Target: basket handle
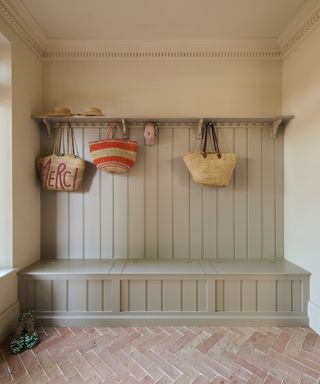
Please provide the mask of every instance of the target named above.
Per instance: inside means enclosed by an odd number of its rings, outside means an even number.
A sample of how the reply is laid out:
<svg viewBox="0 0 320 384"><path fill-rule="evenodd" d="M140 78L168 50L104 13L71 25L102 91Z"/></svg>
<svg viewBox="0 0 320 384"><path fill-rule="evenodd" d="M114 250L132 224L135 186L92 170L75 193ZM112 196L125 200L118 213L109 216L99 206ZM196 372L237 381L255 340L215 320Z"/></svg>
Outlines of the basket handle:
<svg viewBox="0 0 320 384"><path fill-rule="evenodd" d="M79 157L79 152L75 138L73 128L70 123L69 123L67 127L67 147L66 145L67 150L67 154L68 154L75 157Z"/></svg>
<svg viewBox="0 0 320 384"><path fill-rule="evenodd" d="M115 135L119 132L119 135L120 139L124 139L124 135L123 131L120 127L118 123L114 123L112 124L107 126L105 134L105 139L113 139Z"/></svg>
<svg viewBox="0 0 320 384"><path fill-rule="evenodd" d="M62 139L61 131L62 129L60 126L55 129L54 142L53 150L53 154L58 155L62 154L61 153Z"/></svg>
<svg viewBox="0 0 320 384"><path fill-rule="evenodd" d="M208 135L210 135L210 140L215 153L216 153L219 160L221 157L221 151L220 151L217 137L214 125L212 122L208 122L205 127L202 131L201 144L201 153L204 158L206 158L207 157Z"/></svg>

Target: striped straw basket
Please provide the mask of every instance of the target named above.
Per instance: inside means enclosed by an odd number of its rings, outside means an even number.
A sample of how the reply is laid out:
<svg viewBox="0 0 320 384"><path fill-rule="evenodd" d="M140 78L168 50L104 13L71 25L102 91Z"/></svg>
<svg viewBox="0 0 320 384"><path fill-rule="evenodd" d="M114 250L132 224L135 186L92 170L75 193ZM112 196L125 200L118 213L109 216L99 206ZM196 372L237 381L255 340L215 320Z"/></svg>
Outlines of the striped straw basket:
<svg viewBox="0 0 320 384"><path fill-rule="evenodd" d="M108 138L108 129L107 131L105 139L91 142L89 142L89 147L91 158L96 167L101 170L105 171L109 173L124 173L129 171L129 170L135 163L138 145L136 142L128 140L121 138Z"/></svg>

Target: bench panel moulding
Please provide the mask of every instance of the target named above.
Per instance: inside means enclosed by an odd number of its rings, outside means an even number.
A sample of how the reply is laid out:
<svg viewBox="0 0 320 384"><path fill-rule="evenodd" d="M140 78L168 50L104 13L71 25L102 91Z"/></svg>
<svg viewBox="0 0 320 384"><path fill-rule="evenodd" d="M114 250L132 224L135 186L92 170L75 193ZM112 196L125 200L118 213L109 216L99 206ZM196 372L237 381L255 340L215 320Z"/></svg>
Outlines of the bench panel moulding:
<svg viewBox="0 0 320 384"><path fill-rule="evenodd" d="M20 274L21 308L36 308L40 322L47 324L83 325L90 324L115 324L118 320L119 324L151 324L157 319L164 324L173 320L179 324L222 324L226 321L232 324L245 324L247 320L252 324L261 325L308 325L306 306L308 295L309 274L288 262L271 263L272 267L266 262L260 262L261 268L260 273L252 273L258 266L247 266L252 263L233 263L233 274L223 272L223 267L219 264L220 271L215 271L215 262L194 262L191 267L172 261L165 264L175 269L181 264L181 270L186 269L188 274L182 273L162 274L156 271L159 267L158 261L134 263L127 261L123 269L119 269L119 263L113 263L117 265L116 274L112 274L113 262L109 263L107 273L84 274L79 272L79 263L74 263L79 273L72 273L72 267L69 268L68 274L59 273L55 274L48 273L48 266L40 267L36 264ZM143 265L148 262L149 272L143 272ZM130 274L125 272L127 262ZM231 269L230 261L225 268ZM40 273L42 268L47 273ZM93 261L90 268L94 270ZM203 271L199 273L199 265ZM238 275L235 271L240 268ZM245 273L247 267L249 274ZM152 263L154 268L152 274ZM97 261L97 265L102 263ZM130 269L133 265L135 269Z"/></svg>

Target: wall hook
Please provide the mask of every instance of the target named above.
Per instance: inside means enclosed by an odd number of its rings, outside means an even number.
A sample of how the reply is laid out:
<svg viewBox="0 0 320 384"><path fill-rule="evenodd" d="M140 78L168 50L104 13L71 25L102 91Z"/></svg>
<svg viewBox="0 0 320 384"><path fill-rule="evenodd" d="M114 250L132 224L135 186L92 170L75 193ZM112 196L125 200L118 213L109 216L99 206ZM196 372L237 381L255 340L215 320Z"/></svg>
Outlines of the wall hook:
<svg viewBox="0 0 320 384"><path fill-rule="evenodd" d="M52 127L51 126L49 122L44 118L43 120L43 124L44 124L47 130L47 134L49 139L52 139L53 137Z"/></svg>
<svg viewBox="0 0 320 384"><path fill-rule="evenodd" d="M122 118L122 126L123 134L124 138L128 138L128 133L126 125L126 122L124 118Z"/></svg>
<svg viewBox="0 0 320 384"><path fill-rule="evenodd" d="M197 139L201 139L202 135L202 129L204 120L205 119L201 118L198 123L198 125L196 137Z"/></svg>

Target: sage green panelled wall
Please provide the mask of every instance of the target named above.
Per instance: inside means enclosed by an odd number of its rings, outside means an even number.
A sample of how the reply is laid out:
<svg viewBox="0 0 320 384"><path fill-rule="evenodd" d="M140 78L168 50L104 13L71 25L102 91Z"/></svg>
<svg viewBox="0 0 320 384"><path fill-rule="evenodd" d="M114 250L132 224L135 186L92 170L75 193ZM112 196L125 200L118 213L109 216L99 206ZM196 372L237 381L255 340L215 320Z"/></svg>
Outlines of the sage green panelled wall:
<svg viewBox="0 0 320 384"><path fill-rule="evenodd" d="M60 194L42 193L42 257L75 258L203 258L266 258L283 257L283 188L283 136L274 142L269 136L269 128L224 128L219 131L224 150L237 150L242 157L235 177L228 188L221 190L200 187L192 183L181 159L181 155L196 145L194 129L168 127L161 130L155 147L140 147L137 163L128 176L111 176L104 173L96 173L90 189L86 184L84 193ZM108 61L57 61L44 63L44 103L46 111L56 105L66 105L76 113L91 105L100 107L110 116L198 116L209 115L232 116L258 116L279 114L281 107L281 65L280 61L237 60L112 60ZM85 156L89 160L87 142L103 136L103 130L86 128L76 130L78 143ZM43 131L42 142L42 153L49 153L51 144ZM130 129L132 137L142 136L142 128Z"/></svg>
<svg viewBox="0 0 320 384"><path fill-rule="evenodd" d="M218 189L200 186L192 181L182 159L183 154L195 148L199 144L195 137L195 129L186 127L178 128L160 128L155 147L139 146L136 164L127 175L111 175L104 172L94 173L95 166L87 167L87 178L82 193L42 192L42 256L49 258L75 259L122 258L198 259L203 258L254 259L283 257L283 134L276 141L270 137L270 127L230 127L218 128L221 145L225 151L236 151L241 157L234 176L227 188ZM80 152L90 162L87 142L104 137L104 128L75 128L75 134ZM133 127L129 129L132 140L143 136L143 128ZM42 146L43 153L48 153L52 144L43 132Z"/></svg>
<svg viewBox="0 0 320 384"><path fill-rule="evenodd" d="M285 141L285 242L286 251L285 255L287 259L312 272L310 283L310 295L309 310L310 326L320 334L320 258L319 228L320 206L319 200L320 192L319 172L320 122L319 106L320 96L320 54L317 48L320 42L320 29L316 28L284 61L283 66L284 75L283 80L283 113L294 113L296 117L286 132ZM303 159L297 154L302 153Z"/></svg>

